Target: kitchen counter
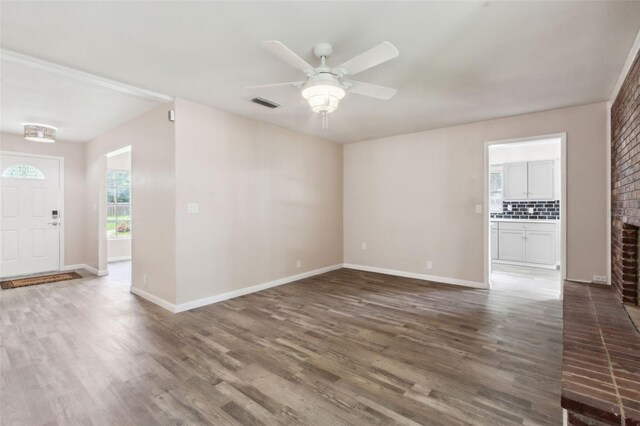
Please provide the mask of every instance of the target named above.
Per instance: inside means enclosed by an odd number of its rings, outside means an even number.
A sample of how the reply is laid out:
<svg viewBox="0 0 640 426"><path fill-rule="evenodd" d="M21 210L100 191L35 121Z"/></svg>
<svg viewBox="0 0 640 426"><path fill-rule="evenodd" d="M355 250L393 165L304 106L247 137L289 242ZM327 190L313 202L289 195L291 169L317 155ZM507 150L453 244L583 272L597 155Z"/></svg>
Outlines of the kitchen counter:
<svg viewBox="0 0 640 426"><path fill-rule="evenodd" d="M516 222L537 223L558 223L561 221L558 219L517 219L497 218L490 218L490 222Z"/></svg>

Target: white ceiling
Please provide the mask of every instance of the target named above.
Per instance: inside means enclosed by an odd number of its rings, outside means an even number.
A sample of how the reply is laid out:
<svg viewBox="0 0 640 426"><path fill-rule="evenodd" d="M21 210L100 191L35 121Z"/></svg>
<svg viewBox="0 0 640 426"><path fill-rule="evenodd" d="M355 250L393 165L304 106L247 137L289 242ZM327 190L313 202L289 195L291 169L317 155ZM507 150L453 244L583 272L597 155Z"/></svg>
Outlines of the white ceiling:
<svg viewBox="0 0 640 426"><path fill-rule="evenodd" d="M640 2L287 2L1 2L2 47L165 94L177 96L336 141L349 142L605 100L609 98L640 25ZM357 80L398 88L398 94L390 101L380 101L349 94L330 117L329 130L322 130L319 116L312 114L295 89L264 91L258 93L283 105L275 111L250 103L244 86L298 80L302 75L260 47L261 40L280 40L313 64L312 46L320 40L334 44L334 54L328 62L335 65L383 41L388 40L400 49L400 57L358 75ZM12 117L15 99L6 100L3 87L3 113ZM81 114L76 122L68 122L68 126L82 126ZM24 115L30 111L29 105L22 105Z"/></svg>
<svg viewBox="0 0 640 426"><path fill-rule="evenodd" d="M1 59L0 64L1 68L0 85L1 89L0 104L2 115L0 131L14 133L23 133L23 123L27 122L51 125L58 128L57 139L78 142L85 142L160 103L151 100L103 87L92 82L76 78L71 75L62 75L45 69Z"/></svg>

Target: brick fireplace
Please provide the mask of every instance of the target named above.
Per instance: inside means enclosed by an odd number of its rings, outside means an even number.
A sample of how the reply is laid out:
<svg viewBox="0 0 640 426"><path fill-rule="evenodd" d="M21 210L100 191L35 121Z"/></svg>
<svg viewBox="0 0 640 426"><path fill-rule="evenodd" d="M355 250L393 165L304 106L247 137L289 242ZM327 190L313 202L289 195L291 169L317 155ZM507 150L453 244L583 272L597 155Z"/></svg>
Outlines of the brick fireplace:
<svg viewBox="0 0 640 426"><path fill-rule="evenodd" d="M638 241L639 227L631 224L622 222L622 223L612 225L617 232L614 238L612 234L612 257L614 260L612 263L612 280L621 296L624 303L637 304L638 300Z"/></svg>
<svg viewBox="0 0 640 426"><path fill-rule="evenodd" d="M640 52L629 71L611 110L611 137L612 141L611 156L612 165L611 169L612 245L612 280L624 303L638 304L638 241L640 222Z"/></svg>

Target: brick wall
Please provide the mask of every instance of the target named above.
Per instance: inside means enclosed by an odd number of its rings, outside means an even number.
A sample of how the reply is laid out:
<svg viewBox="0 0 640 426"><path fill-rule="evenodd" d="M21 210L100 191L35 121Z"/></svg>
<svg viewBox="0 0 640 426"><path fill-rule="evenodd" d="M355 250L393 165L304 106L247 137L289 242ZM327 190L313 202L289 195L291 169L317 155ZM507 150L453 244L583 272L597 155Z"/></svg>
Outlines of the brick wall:
<svg viewBox="0 0 640 426"><path fill-rule="evenodd" d="M637 250L638 226L640 226L640 52L639 52L612 107L611 113L612 163L611 195L612 219L612 281L620 293L623 301L627 303L637 303Z"/></svg>

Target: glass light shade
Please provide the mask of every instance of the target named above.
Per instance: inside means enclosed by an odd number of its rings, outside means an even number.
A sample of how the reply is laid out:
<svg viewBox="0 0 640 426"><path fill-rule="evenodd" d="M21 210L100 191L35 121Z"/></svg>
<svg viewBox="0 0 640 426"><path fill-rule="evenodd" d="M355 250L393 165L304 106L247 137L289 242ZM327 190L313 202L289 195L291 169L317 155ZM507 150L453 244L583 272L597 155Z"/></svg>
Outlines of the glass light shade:
<svg viewBox="0 0 640 426"><path fill-rule="evenodd" d="M46 143L54 143L56 134L56 128L49 126L42 125L36 124L24 124L24 138L30 141Z"/></svg>
<svg viewBox="0 0 640 426"><path fill-rule="evenodd" d="M302 90L302 95L307 101L311 107L312 111L320 113L322 112L331 113L337 109L340 101L345 95L345 91L340 87L336 85L324 84L319 84L306 87Z"/></svg>

